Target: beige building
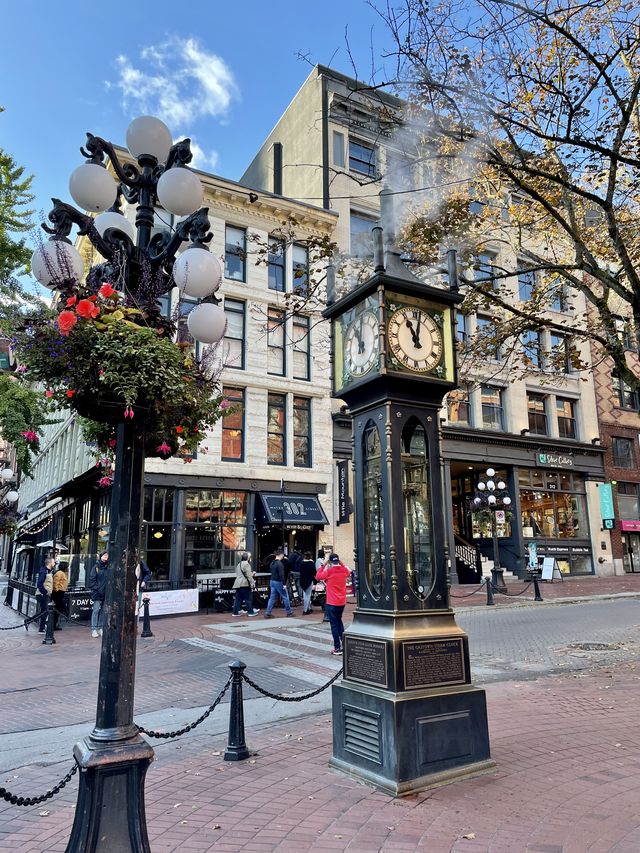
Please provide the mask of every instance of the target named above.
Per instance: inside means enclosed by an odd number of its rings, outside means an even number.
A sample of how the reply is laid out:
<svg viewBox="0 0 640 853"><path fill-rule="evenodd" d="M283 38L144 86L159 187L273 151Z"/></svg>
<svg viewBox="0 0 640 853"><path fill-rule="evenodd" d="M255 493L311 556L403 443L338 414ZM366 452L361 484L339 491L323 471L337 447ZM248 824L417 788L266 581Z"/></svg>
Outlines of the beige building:
<svg viewBox="0 0 640 853"><path fill-rule="evenodd" d="M193 459L147 459L142 549L159 587L175 588L197 582L206 591L229 585L241 550L250 550L257 567L284 538L289 547L313 550L333 544L334 501L329 346L326 326L307 304L296 313L288 307L287 295L295 287L304 287L309 273L306 240L313 235L334 236L337 215L320 207L261 192L258 199L237 183L201 172L213 238L210 248L223 262L224 276L219 292L228 319L226 337L215 353L220 366L220 384L234 408L214 428ZM109 491L98 488L94 457L84 443L73 415L47 428L32 479L24 482L20 491L21 509L28 514L21 526L21 550L14 574L16 581L29 581L51 542L70 564L72 584L83 584L85 570L108 543ZM179 337L188 338L186 316L195 303L179 298L175 288L163 301L163 310L177 321ZM264 249L285 224L294 236L271 251ZM174 225L169 214L158 209L156 224L160 230Z"/></svg>
<svg viewBox="0 0 640 853"><path fill-rule="evenodd" d="M599 433L588 346L578 345L587 369L576 375L567 360L566 369L551 369L545 354L568 343L562 335L546 331L521 341L509 357L499 352L485 364L468 365L462 355L467 340L481 325L493 322L490 315L458 316L458 335L461 352L461 386L443 410L443 452L451 498L449 517L450 544L454 542L458 577L462 582L479 576L478 553L490 558L492 550L488 527L469 507L479 477L490 465L507 484L514 511L499 528L502 565L523 574L530 558L554 556L563 574L583 574L613 571L608 536L601 536L597 483L603 479L602 450L596 444ZM407 188L425 186L423 170L409 134L402 127L403 101L325 67L315 66L241 178L243 184L319 204L340 214L336 234L341 253L366 257L371 228L380 217L379 194L383 183L391 185L398 200L408 197ZM334 406L336 460L350 455L348 415ZM561 292L549 316L562 325L572 323L585 306L578 296L569 309ZM496 234L496 242L480 260L484 268L514 262L513 251ZM533 282L527 274L509 283L514 299L526 299ZM341 527L336 542L346 558L353 546L351 525ZM530 368L515 380L511 367L526 358Z"/></svg>

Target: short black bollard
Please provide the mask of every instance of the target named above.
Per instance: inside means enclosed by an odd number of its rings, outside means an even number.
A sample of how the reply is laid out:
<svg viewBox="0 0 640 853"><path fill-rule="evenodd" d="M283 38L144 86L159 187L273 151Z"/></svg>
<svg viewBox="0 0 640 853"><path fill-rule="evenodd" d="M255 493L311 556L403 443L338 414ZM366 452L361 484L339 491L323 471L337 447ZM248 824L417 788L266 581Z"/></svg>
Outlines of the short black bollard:
<svg viewBox="0 0 640 853"><path fill-rule="evenodd" d="M154 636L151 630L150 623L149 607L150 601L148 597L144 597L142 601L143 607L143 627L141 635L141 638L150 638Z"/></svg>
<svg viewBox="0 0 640 853"><path fill-rule="evenodd" d="M55 611L55 605L53 601L49 601L47 607L47 611L45 627L45 636L42 643L47 645L56 644L54 633Z"/></svg>
<svg viewBox="0 0 640 853"><path fill-rule="evenodd" d="M534 601L543 601L537 577L533 575L532 581L533 579L534 590L535 594Z"/></svg>
<svg viewBox="0 0 640 853"><path fill-rule="evenodd" d="M490 578L486 578L487 602L487 606L494 605L495 603L493 598L493 594L491 580Z"/></svg>
<svg viewBox="0 0 640 853"><path fill-rule="evenodd" d="M242 685L243 675L246 665L240 661L236 661L228 665L232 673L228 745L224 755L224 761L242 761L248 759L251 754L246 745L245 738Z"/></svg>

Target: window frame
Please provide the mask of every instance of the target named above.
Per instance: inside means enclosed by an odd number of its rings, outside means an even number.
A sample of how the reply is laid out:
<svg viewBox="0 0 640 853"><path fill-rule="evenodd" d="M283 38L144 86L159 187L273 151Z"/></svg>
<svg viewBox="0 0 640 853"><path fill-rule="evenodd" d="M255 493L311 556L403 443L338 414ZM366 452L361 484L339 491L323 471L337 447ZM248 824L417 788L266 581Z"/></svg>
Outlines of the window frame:
<svg viewBox="0 0 640 853"><path fill-rule="evenodd" d="M518 297L521 302L526 302L531 300L536 285L535 270L521 270L518 274ZM523 294L528 292L529 296L524 296Z"/></svg>
<svg viewBox="0 0 640 853"><path fill-rule="evenodd" d="M373 258L373 236L371 232L378 220L373 216L351 208L349 216L350 253L352 257L363 259ZM364 229L355 232L352 226L354 220L366 223L370 226L368 230ZM363 245L365 241L363 237L366 233L367 237L367 246L358 247L358 238L361 238ZM361 250L366 248L366 252Z"/></svg>
<svg viewBox="0 0 640 853"><path fill-rule="evenodd" d="M227 399L230 392L239 392L240 396L239 400L241 417L240 434L240 453L239 457L224 455L224 442L225 431L237 430L235 426L230 427L225 425L225 421L230 415L224 414L221 420L222 428L221 455L221 461L234 462L245 462L245 456L246 415L246 389L242 387L228 386L224 385L222 391L223 395ZM237 403L232 403L232 407L237 409ZM230 414L236 415L237 411Z"/></svg>
<svg viewBox="0 0 640 853"><path fill-rule="evenodd" d="M520 341L524 358L530 363L527 365L528 369L533 369L539 371L543 369L542 345L542 336L540 331L528 329L521 334Z"/></svg>
<svg viewBox="0 0 640 853"><path fill-rule="evenodd" d="M549 436L549 421L547 409L547 395L537 392L527 391L526 395L527 401L528 429L531 435L542 436ZM541 431L533 426L532 419L532 415L534 419L541 418L544 425L544 431ZM542 411L531 408L531 403L542 403Z"/></svg>
<svg viewBox="0 0 640 853"><path fill-rule="evenodd" d="M225 296L223 308L225 312L237 316L241 316L241 338L235 337L229 334L231 324L228 321L224 337L225 342L229 341L240 342L240 364L226 363L224 365L225 369L246 370L245 346L246 334L246 303L245 301ZM234 306L240 306L239 309Z"/></svg>
<svg viewBox="0 0 640 853"><path fill-rule="evenodd" d="M267 407L267 464L277 466L287 466L287 454L287 394L278 392L268 392ZM281 461L272 461L270 457L269 444L270 436L278 436L282 438L282 450ZM273 409L282 411L282 426L281 431L277 431L271 429L271 412Z"/></svg>
<svg viewBox="0 0 640 853"><path fill-rule="evenodd" d="M576 400L569 398L556 396L555 401L555 411L559 437L568 440L576 440L578 436L576 413ZM572 424L572 434L563 434L560 423L569 422ZM559 405L569 403L571 413L570 416L561 413Z"/></svg>
<svg viewBox="0 0 640 853"><path fill-rule="evenodd" d="M561 345L564 349L564 364L562 369L556 368L556 369L564 374L571 374L573 371L570 357L571 341L570 336L559 332L553 331L549 333L550 351L551 358L557 357L557 351ZM561 342L560 344L554 345L554 338ZM554 354L553 350L556 350L556 354Z"/></svg>
<svg viewBox="0 0 640 853"><path fill-rule="evenodd" d="M613 389L616 394L618 403L617 407L625 410L640 411L640 395L624 382L618 374L614 371L612 374ZM631 401L627 405L627 397Z"/></svg>
<svg viewBox="0 0 640 853"><path fill-rule="evenodd" d="M270 236L268 238L268 253L267 257L268 263L268 288L275 292L286 293L287 289L286 260L286 244L284 240ZM281 270L282 280L282 287L272 286L272 278L271 276L272 270ZM271 247L279 247L279 252L273 252ZM281 262L274 261L278 256L281 260Z"/></svg>
<svg viewBox="0 0 640 853"><path fill-rule="evenodd" d="M303 381L311 381L311 324L309 316L298 314L294 314L292 320L292 378ZM305 376L299 375L296 371L296 353L302 353L305 357ZM296 329L304 329L304 333L299 340L296 338ZM299 347L300 342L303 342L303 347Z"/></svg>
<svg viewBox="0 0 640 853"><path fill-rule="evenodd" d="M493 431L505 431L504 389L499 386L486 384L482 384L480 388L480 397L482 424L482 429ZM485 409L490 409L498 413L498 425L494 426L485 419ZM485 391L496 392L498 396L499 404L489 403L484 401Z"/></svg>
<svg viewBox="0 0 640 853"><path fill-rule="evenodd" d="M242 227L229 224L225 224L225 247L224 270L224 277L231 281L246 283L247 259L246 253L247 229ZM229 274L228 256L237 256L241 266L241 277ZM229 242L229 231L234 231L242 235L242 245Z"/></svg>
<svg viewBox="0 0 640 853"><path fill-rule="evenodd" d="M297 295L306 296L309 290L310 268L309 252L308 245L301 243L293 243L291 255L292 277L291 292ZM304 253L304 264L296 259L296 251L300 251ZM300 276L295 275L300 269L304 269L304 274Z"/></svg>
<svg viewBox="0 0 640 853"><path fill-rule="evenodd" d="M636 463L636 455L635 451L634 440L626 436L611 436L611 448L613 464L613 467L626 470L634 470ZM630 450L629 460L631 464L624 464L625 461L622 456L616 453L616 448L620 446L623 441L626 447Z"/></svg>
<svg viewBox="0 0 640 853"><path fill-rule="evenodd" d="M293 395L293 444L294 456L293 461L294 467L301 468L311 468L313 464L312 440L313 436L312 425L312 399L298 395ZM298 463L296 451L297 449L297 439L302 438L307 440L307 462L304 464ZM303 411L307 414L308 428L306 434L296 432L296 412ZM300 406L299 401L304 401L304 405Z"/></svg>
<svg viewBox="0 0 640 853"><path fill-rule="evenodd" d="M267 314L267 374L277 376L286 376L287 367L286 350L286 318L285 311L274 306L269 306ZM271 369L271 354L276 351L280 351L281 371L276 371ZM273 335L278 329L282 336L282 340L281 344L273 344Z"/></svg>
<svg viewBox="0 0 640 853"><path fill-rule="evenodd" d="M469 386L462 385L447 394L447 422L451 425L458 425L462 427L473 428L473 415L471 403L471 396ZM457 405L461 408L466 406L467 416L467 420L453 419L451 413L453 405ZM459 395L463 395L463 399L452 399L452 395Z"/></svg>
<svg viewBox="0 0 640 853"><path fill-rule="evenodd" d="M481 332L482 329L494 323L493 319L489 316L481 314L476 314L476 333ZM487 356L491 361L500 362L504 360L502 345L499 343L495 350Z"/></svg>
<svg viewBox="0 0 640 853"><path fill-rule="evenodd" d="M377 150L375 145L369 145L369 144L354 138L349 138L348 147L349 171L364 175L374 179L377 175ZM365 152L370 152L371 156L367 158L363 157Z"/></svg>

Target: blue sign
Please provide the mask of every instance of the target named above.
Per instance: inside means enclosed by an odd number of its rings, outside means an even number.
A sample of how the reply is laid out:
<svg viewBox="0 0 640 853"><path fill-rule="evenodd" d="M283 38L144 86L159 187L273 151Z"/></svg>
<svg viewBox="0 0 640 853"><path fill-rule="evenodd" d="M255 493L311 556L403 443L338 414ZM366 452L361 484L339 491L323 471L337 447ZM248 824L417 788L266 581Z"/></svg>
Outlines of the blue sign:
<svg viewBox="0 0 640 853"><path fill-rule="evenodd" d="M599 486L601 517L603 520L608 519L614 519L615 517L612 488L611 483L601 483Z"/></svg>

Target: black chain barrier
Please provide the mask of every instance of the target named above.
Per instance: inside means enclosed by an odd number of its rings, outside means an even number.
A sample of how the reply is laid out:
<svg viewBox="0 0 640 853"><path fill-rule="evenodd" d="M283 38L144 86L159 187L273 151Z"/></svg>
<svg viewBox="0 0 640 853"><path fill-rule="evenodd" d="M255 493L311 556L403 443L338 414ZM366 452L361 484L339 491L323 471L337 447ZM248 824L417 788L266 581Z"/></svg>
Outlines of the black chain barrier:
<svg viewBox="0 0 640 853"><path fill-rule="evenodd" d="M261 687L245 674L242 675L244 681L255 690L266 697L281 701L292 702L300 702L313 697L322 692L334 683L342 674L343 668L341 667L339 671L324 685L315 690L300 696L293 696L273 693Z"/></svg>
<svg viewBox="0 0 640 853"><path fill-rule="evenodd" d="M517 597L521 595L528 590L531 586L533 582L529 582L521 592L515 593L508 593L502 591L497 587L487 578L487 582L491 584L493 591L499 593L508 597Z"/></svg>
<svg viewBox="0 0 640 853"><path fill-rule="evenodd" d="M137 726L139 732L153 738L166 739L178 737L194 729L209 717L209 716L221 701L227 692L231 684L233 676L230 676L214 701L204 713L195 721L181 729L170 732L160 732L153 730L147 729L141 726Z"/></svg>
<svg viewBox="0 0 640 853"><path fill-rule="evenodd" d="M478 593L485 585L485 581L483 580L476 589L471 592L464 594L460 595L456 595L450 591L449 593L451 598L464 598L469 597Z"/></svg>
<svg viewBox="0 0 640 853"><path fill-rule="evenodd" d="M40 619L44 615L48 612L44 610L29 619L25 619L17 625L4 627L0 627L0 631L14 630L15 629L24 627L28 632L28 625Z"/></svg>
<svg viewBox="0 0 640 853"><path fill-rule="evenodd" d="M78 770L78 765L74 764L70 771L62 778L59 783L43 795L36 797L23 797L15 795L3 787L0 787L0 798L14 805L21 806L32 806L43 802L51 798L60 792L68 783Z"/></svg>

